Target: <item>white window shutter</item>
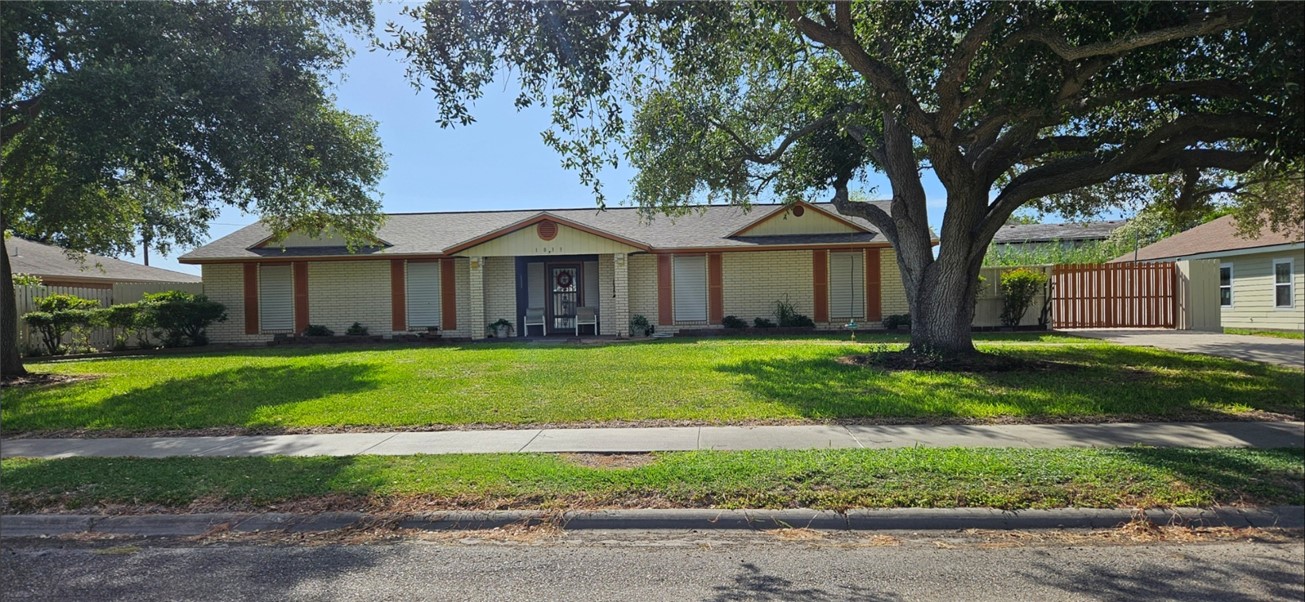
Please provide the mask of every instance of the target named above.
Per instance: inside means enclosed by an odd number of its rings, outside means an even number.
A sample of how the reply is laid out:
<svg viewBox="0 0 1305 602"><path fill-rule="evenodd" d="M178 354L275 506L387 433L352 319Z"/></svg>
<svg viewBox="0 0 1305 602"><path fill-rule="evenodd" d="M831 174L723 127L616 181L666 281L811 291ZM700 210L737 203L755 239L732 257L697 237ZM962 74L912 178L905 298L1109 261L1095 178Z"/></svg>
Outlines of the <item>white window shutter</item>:
<svg viewBox="0 0 1305 602"><path fill-rule="evenodd" d="M706 322L708 301L706 257L701 255L695 256L677 256L673 256L673 285L674 317L676 322Z"/></svg>
<svg viewBox="0 0 1305 602"><path fill-rule="evenodd" d="M439 262L406 262L406 296L407 324L410 329L419 329L440 325L441 297L441 271Z"/></svg>
<svg viewBox="0 0 1305 602"><path fill-rule="evenodd" d="M259 299L260 329L264 332L294 332L294 305L293 272L291 265L264 265L259 268Z"/></svg>
<svg viewBox="0 0 1305 602"><path fill-rule="evenodd" d="M830 318L863 318L865 314L864 253L860 251L854 252L838 252L830 253L829 285L830 293Z"/></svg>

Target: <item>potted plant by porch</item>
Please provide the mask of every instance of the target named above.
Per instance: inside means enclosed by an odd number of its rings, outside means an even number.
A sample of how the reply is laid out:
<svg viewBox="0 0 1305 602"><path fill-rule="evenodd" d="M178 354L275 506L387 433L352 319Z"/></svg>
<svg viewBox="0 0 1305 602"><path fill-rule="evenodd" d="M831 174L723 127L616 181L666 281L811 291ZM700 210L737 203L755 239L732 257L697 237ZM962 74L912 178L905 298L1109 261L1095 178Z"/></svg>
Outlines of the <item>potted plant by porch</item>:
<svg viewBox="0 0 1305 602"><path fill-rule="evenodd" d="M513 336L514 328L513 324L505 319L501 318L496 321L491 323L486 326L486 333L489 338L507 338Z"/></svg>

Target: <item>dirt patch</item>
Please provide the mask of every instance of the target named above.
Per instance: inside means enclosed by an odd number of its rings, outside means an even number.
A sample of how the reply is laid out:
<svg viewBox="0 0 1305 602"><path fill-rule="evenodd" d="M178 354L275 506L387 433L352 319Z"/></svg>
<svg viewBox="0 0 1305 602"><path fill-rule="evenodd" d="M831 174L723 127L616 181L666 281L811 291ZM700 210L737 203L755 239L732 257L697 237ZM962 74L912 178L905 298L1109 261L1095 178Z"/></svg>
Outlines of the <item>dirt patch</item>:
<svg viewBox="0 0 1305 602"><path fill-rule="evenodd" d="M1037 360L1029 360L1015 357L993 354L976 354L957 357L903 352L879 352L868 354L839 357L836 361L840 364L878 368L891 371L919 371L973 373L1027 372L1046 373L1062 373L1078 371L1084 368L1075 364Z"/></svg>
<svg viewBox="0 0 1305 602"><path fill-rule="evenodd" d="M97 379L101 375L84 374L30 373L23 376L5 376L0 379L0 388L38 388L47 387Z"/></svg>
<svg viewBox="0 0 1305 602"><path fill-rule="evenodd" d="M608 454L586 453L568 453L559 455L567 461L580 466L591 468L611 470L630 469L650 465L656 461L656 457L652 454Z"/></svg>

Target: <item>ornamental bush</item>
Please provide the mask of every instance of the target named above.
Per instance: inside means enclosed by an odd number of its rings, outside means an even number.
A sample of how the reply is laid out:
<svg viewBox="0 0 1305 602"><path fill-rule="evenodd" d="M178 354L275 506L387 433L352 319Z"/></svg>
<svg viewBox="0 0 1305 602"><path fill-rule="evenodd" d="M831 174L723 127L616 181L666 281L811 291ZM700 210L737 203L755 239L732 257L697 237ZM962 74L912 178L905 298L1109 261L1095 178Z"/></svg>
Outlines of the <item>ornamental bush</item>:
<svg viewBox="0 0 1305 602"><path fill-rule="evenodd" d="M103 317L97 309L99 304L97 300L88 299L66 294L54 294L37 300L38 311L26 313L22 319L40 335L42 343L49 354L56 355L68 351L62 344L63 337L70 331L75 332L82 331L81 339L85 339L85 331L103 323Z"/></svg>
<svg viewBox="0 0 1305 602"><path fill-rule="evenodd" d="M729 329L745 329L749 324L744 320L733 315L723 317L722 322L722 326Z"/></svg>
<svg viewBox="0 0 1305 602"><path fill-rule="evenodd" d="M1001 273L1000 281L1003 305L1001 317L1001 324L1012 327L1019 325L1036 295L1041 291L1048 281L1047 275L1041 272L1022 268Z"/></svg>
<svg viewBox="0 0 1305 602"><path fill-rule="evenodd" d="M198 346L208 344L206 328L212 324L225 321L227 317L224 305L207 299L206 295L197 295L189 292L173 290L155 293L146 294L140 304L142 310L146 315L140 318L151 328L157 328L165 347L175 347L189 344Z"/></svg>

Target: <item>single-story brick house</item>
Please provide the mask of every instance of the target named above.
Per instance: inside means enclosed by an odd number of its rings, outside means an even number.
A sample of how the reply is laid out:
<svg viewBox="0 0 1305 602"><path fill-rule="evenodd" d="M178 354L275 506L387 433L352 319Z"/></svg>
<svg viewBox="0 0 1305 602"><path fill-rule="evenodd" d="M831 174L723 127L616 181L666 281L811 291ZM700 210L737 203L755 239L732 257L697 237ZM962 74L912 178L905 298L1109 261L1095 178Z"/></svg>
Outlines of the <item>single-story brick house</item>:
<svg viewBox="0 0 1305 602"><path fill-rule="evenodd" d="M1305 242L1299 234L1285 234L1266 230L1253 237L1242 237L1237 230L1234 216L1228 215L1187 230L1115 259L1114 262L1138 260L1145 261L1218 260L1218 294L1222 327L1301 331L1305 329ZM1210 287L1217 283L1211 279Z"/></svg>
<svg viewBox="0 0 1305 602"><path fill-rule="evenodd" d="M733 315L746 320L772 316L777 301L786 301L824 328L839 328L852 319L876 328L883 315L906 312L906 302L893 251L880 232L864 220L839 214L829 203L792 205L710 206L681 217L644 220L637 208L456 212L388 215L374 245L350 252L336 239L292 235L275 242L261 223L255 223L182 256L180 262L201 265L205 294L228 307L229 320L210 329L217 342L260 342L319 323L339 333L356 321L366 326L372 334L391 335L438 328L445 337L484 338L487 325L503 318L522 336L575 334L579 320L582 334L628 335L630 317L642 314L660 332L720 326L723 317Z"/></svg>

